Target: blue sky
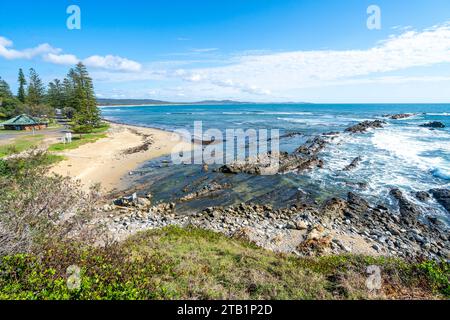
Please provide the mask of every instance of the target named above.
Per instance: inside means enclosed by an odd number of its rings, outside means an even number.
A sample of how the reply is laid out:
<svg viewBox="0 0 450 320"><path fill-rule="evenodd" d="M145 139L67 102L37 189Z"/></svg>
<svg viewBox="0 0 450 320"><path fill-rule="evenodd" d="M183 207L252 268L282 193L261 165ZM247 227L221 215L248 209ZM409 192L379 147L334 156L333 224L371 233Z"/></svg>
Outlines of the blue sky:
<svg viewBox="0 0 450 320"><path fill-rule="evenodd" d="M207 99L226 99L260 101L365 102L450 102L450 0L342 0L280 0L114 1L2 1L0 5L0 76L8 81L15 91L18 68L35 68L46 82L64 76L69 66L77 61L85 61L92 76L98 96L116 98L150 98L175 101L191 101ZM68 5L78 5L81 10L81 30L69 30L66 26ZM368 15L366 11L369 5L377 5L381 10L381 30L369 30L366 25Z"/></svg>

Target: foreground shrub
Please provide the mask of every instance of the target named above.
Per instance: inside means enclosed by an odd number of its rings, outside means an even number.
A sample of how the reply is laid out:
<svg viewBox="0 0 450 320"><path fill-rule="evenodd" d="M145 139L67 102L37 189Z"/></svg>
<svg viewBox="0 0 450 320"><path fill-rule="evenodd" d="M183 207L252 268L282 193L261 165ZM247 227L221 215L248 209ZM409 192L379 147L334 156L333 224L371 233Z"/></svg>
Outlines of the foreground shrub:
<svg viewBox="0 0 450 320"><path fill-rule="evenodd" d="M233 239L205 230L189 228L168 227L163 229L141 232L123 243L100 247L92 247L82 243L66 242L56 244L51 242L37 254L20 254L4 256L0 264L0 299L419 299L444 298L433 290L434 281L415 264L396 259L358 256L334 256L318 258L300 258L290 255L281 255L258 248L249 243ZM382 288L372 292L364 285L367 278L366 270L369 265L378 265L382 271Z"/></svg>
<svg viewBox="0 0 450 320"><path fill-rule="evenodd" d="M446 296L450 298L450 268L449 263L443 261L439 262L433 261L425 261L418 265L417 268L424 273L429 280L431 285L433 289L440 292Z"/></svg>
<svg viewBox="0 0 450 320"><path fill-rule="evenodd" d="M48 167L56 159L44 153L35 151L24 157L18 157L0 161L0 255L29 252L35 247L49 240L56 241L65 238L76 230L81 228L82 224L89 218L93 211L98 195L94 192L87 194L80 191L79 186L68 178L48 174Z"/></svg>

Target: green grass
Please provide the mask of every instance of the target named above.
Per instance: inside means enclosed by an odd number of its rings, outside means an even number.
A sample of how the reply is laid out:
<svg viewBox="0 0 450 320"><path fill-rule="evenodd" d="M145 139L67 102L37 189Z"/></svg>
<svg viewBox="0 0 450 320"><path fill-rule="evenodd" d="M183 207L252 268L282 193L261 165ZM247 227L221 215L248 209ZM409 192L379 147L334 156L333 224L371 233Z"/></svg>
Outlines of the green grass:
<svg viewBox="0 0 450 320"><path fill-rule="evenodd" d="M448 269L434 265L422 266L396 259L355 256L334 256L318 258L300 258L290 255L282 255L258 248L252 244L205 230L190 228L168 227L163 229L141 232L121 244L105 248L94 248L78 244L54 245L40 251L39 255L17 255L4 257L0 264L0 299L347 299L388 298L443 298L444 288L448 283ZM382 289L374 293L369 292L365 285L366 269L370 264L381 267L383 283ZM71 290L67 288L67 268L72 265L79 266L81 285L79 289Z"/></svg>
<svg viewBox="0 0 450 320"><path fill-rule="evenodd" d="M48 151L55 152L59 152L67 150L72 150L77 148L85 144L95 142L100 139L107 137L106 131L110 128L108 124L104 124L100 127L96 128L95 127L91 133L81 134L73 134L72 142L64 144L65 143L59 143L53 144L49 146Z"/></svg>
<svg viewBox="0 0 450 320"><path fill-rule="evenodd" d="M64 144L65 143L59 143L53 144L49 146L48 151L55 152L60 152L60 151L76 149L82 145L89 143L92 143L102 138L104 138L108 135L104 134L95 133L92 133L88 134L84 134L77 136L76 135L72 138L72 142Z"/></svg>
<svg viewBox="0 0 450 320"><path fill-rule="evenodd" d="M36 146L40 144L44 138L44 135L40 134L34 135L21 136L15 139L13 143L5 145L0 145L0 158L11 155L20 153L26 150Z"/></svg>

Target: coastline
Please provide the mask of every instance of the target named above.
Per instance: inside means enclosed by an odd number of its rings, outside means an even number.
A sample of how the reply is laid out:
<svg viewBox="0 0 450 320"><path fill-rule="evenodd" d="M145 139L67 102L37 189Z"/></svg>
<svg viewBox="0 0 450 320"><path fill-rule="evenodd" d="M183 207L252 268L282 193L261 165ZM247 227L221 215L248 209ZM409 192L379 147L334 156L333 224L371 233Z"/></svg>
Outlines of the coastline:
<svg viewBox="0 0 450 320"><path fill-rule="evenodd" d="M150 107L167 106L175 106L186 105L190 105L181 103L177 104L178 103L168 103L166 104L133 104L127 105L129 104L121 105L98 105L99 108L105 108L124 107Z"/></svg>
<svg viewBox="0 0 450 320"><path fill-rule="evenodd" d="M101 139L94 142L83 145L76 149L56 153L65 157L66 159L55 165L50 172L71 177L80 181L82 187L86 192L92 186L96 184L101 184L101 191L110 192L121 187L121 179L127 174L146 161L176 152L188 150L191 148L191 143L182 140L181 136L174 133L160 129L121 124L109 121L111 127L107 133L107 137Z"/></svg>

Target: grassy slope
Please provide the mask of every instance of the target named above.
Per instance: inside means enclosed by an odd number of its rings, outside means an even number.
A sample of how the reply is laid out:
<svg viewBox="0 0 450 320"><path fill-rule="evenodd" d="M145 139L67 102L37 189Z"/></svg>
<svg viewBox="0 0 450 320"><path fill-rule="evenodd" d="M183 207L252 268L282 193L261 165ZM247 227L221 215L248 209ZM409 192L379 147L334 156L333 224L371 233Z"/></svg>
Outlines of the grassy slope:
<svg viewBox="0 0 450 320"><path fill-rule="evenodd" d="M0 158L14 154L15 154L19 153L36 146L40 144L44 138L44 135L40 134L35 134L37 135L33 135L21 136L15 139L13 143L5 145L0 146Z"/></svg>
<svg viewBox="0 0 450 320"><path fill-rule="evenodd" d="M233 239L205 230L170 227L164 229L142 232L116 247L98 249L88 248L80 249L79 245L54 246L40 254L40 260L32 256L21 255L5 257L0 265L0 299L212 299L347 299L370 298L441 298L439 291L448 293L448 265L440 266L430 263L410 264L400 260L354 256L339 256L316 258L299 258L289 255L279 255L256 247L244 241ZM367 266L375 264L382 268L383 288L377 292L371 294L365 286ZM71 264L81 267L81 290L69 290L66 285L67 269Z"/></svg>

